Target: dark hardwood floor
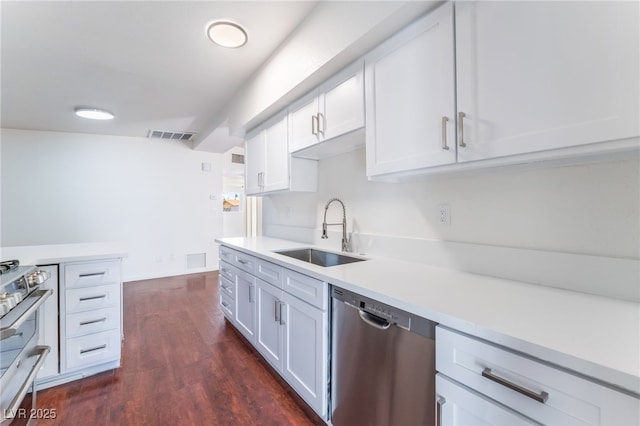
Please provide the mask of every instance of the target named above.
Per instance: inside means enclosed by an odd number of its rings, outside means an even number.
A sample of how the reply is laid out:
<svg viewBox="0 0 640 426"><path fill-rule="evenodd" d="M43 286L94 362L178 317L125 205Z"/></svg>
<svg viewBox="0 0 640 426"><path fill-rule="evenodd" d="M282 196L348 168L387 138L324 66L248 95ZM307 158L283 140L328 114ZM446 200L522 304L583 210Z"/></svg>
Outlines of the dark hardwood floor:
<svg viewBox="0 0 640 426"><path fill-rule="evenodd" d="M295 425L312 425L323 424L299 399L225 320L218 306L217 272L124 283L124 333L121 368L39 392L37 399L38 409L56 409L56 419L38 419L38 425Z"/></svg>

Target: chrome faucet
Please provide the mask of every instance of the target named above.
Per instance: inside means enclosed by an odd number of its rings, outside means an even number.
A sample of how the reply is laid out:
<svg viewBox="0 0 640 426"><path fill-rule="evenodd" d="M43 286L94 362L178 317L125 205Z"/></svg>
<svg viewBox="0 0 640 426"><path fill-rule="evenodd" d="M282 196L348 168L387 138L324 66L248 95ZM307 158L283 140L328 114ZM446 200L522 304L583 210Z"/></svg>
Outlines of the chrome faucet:
<svg viewBox="0 0 640 426"><path fill-rule="evenodd" d="M347 236L346 211L345 205L340 199L336 198L331 198L325 206L324 214L324 218L322 226L322 234L321 239L328 239L327 230L327 226L334 226L342 225L342 251L347 252L349 251L350 240ZM326 219L328 207L335 201L342 205L343 215L342 223L332 223L328 224Z"/></svg>

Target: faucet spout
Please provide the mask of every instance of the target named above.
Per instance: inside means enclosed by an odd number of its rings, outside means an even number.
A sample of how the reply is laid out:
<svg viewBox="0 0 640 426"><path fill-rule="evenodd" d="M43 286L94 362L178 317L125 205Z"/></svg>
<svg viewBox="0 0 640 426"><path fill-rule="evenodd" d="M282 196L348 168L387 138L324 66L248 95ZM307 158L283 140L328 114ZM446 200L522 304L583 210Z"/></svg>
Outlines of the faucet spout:
<svg viewBox="0 0 640 426"><path fill-rule="evenodd" d="M321 239L328 239L327 230L327 226L342 226L342 251L347 252L349 251L350 240L347 236L346 209L344 203L338 198L332 198L325 204L324 216L322 226L323 229ZM326 219L327 213L329 207L333 202L337 202L341 204L343 213L342 223L328 224Z"/></svg>

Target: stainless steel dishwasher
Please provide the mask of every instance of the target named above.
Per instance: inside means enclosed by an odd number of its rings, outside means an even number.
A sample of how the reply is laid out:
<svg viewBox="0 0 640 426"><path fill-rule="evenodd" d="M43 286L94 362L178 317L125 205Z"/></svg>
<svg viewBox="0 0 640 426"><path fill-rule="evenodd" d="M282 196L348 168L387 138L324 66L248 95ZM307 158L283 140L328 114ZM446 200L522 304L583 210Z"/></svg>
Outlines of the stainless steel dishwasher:
<svg viewBox="0 0 640 426"><path fill-rule="evenodd" d="M396 426L435 425L435 323L379 302L333 286L332 291L332 361L331 384L332 422L335 426Z"/></svg>

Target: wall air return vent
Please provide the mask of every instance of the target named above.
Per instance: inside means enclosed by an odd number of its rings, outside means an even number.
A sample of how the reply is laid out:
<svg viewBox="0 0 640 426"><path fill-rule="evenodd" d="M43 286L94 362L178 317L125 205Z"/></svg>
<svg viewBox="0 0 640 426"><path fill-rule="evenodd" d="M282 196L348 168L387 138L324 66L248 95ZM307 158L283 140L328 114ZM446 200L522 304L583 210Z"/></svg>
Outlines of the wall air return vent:
<svg viewBox="0 0 640 426"><path fill-rule="evenodd" d="M244 155L238 154L231 154L231 162L237 164L243 164L245 163L244 158L245 158Z"/></svg>
<svg viewBox="0 0 640 426"><path fill-rule="evenodd" d="M169 140L191 141L196 134L192 132L174 132L154 130L149 130L148 134L148 138L153 138Z"/></svg>

